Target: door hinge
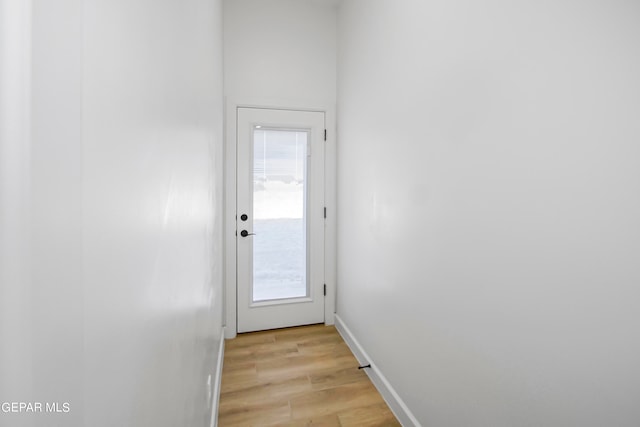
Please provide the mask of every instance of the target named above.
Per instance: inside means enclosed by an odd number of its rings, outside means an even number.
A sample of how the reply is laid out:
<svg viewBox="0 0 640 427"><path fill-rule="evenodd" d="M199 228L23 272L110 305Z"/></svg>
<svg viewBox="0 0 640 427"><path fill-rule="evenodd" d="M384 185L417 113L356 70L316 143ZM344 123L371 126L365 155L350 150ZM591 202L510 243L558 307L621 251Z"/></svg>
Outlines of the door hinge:
<svg viewBox="0 0 640 427"><path fill-rule="evenodd" d="M327 292L327 287L325 283L324 285L324 289L323 287L324 291L324 296L326 296Z"/></svg>
<svg viewBox="0 0 640 427"><path fill-rule="evenodd" d="M324 141L327 141L327 131L328 130L324 129Z"/></svg>
<svg viewBox="0 0 640 427"><path fill-rule="evenodd" d="M328 208L324 207L324 217L326 220L327 216L327 209Z"/></svg>

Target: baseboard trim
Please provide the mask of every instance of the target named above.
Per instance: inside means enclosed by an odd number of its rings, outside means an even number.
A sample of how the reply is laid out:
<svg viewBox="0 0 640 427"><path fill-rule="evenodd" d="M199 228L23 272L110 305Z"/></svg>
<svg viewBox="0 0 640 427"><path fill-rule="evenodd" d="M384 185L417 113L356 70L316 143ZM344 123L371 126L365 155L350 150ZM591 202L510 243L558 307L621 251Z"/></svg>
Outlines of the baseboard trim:
<svg viewBox="0 0 640 427"><path fill-rule="evenodd" d="M371 364L371 369L364 369L374 385L378 390L398 420L403 426L407 427L411 426L416 427L421 427L421 425L379 369L372 360L340 317L336 313L335 318L335 326L338 331L349 347L361 365L366 364Z"/></svg>
<svg viewBox="0 0 640 427"><path fill-rule="evenodd" d="M218 349L218 357L215 372L215 380L213 385L212 400L212 410L211 427L217 427L219 403L222 375L224 354L225 340L225 332L223 327L220 336L220 341Z"/></svg>

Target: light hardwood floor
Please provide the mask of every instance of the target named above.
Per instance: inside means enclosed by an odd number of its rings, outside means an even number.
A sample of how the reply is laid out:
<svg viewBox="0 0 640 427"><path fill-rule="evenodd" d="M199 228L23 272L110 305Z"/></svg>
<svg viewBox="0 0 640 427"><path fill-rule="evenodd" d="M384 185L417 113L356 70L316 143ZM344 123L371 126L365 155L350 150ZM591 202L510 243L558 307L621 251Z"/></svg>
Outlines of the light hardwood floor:
<svg viewBox="0 0 640 427"><path fill-rule="evenodd" d="M218 421L220 427L239 426L395 426L400 425L364 372L358 369L358 362L333 326L314 325L239 335L236 339L226 340Z"/></svg>

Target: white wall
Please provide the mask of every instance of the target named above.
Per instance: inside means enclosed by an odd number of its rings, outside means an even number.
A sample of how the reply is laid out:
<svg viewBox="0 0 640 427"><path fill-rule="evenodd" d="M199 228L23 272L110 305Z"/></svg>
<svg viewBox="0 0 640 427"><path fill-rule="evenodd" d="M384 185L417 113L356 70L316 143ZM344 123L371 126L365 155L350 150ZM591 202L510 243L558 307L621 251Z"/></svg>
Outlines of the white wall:
<svg viewBox="0 0 640 427"><path fill-rule="evenodd" d="M30 290L27 286L29 279L29 204L30 181L29 116L31 22L31 11L30 2L19 0L0 0L0 344L0 403L11 397L18 400L27 399L32 395L31 352L32 338L28 335L30 315ZM10 421L17 427L30 425L15 417ZM4 418L0 414L0 423L6 424Z"/></svg>
<svg viewBox="0 0 640 427"><path fill-rule="evenodd" d="M222 10L220 1L200 0L173 2L112 0L91 2L85 6L84 27L83 206L83 246L85 257L85 328L92 333L85 336L86 371L94 375L85 377L87 425L204 425L207 417L206 382L215 367L217 344L221 338L222 255L221 251L222 141ZM96 387L107 382L110 387Z"/></svg>
<svg viewBox="0 0 640 427"><path fill-rule="evenodd" d="M337 9L335 0L224 0L224 92L226 100L226 160L227 164L225 204L226 212L226 298L225 331L228 338L234 337L236 329L235 188L235 116L235 109L238 105L318 110L325 111L328 140L325 146L325 200L328 210L325 232L325 279L328 289L325 307L325 318L328 323L333 323L335 292L335 158L336 57L337 51L336 41Z"/></svg>
<svg viewBox="0 0 640 427"><path fill-rule="evenodd" d="M34 380L33 399L60 402L70 402L73 406L72 412L57 419L42 415L34 425L46 422L52 425L83 425L84 409L82 387L84 357L83 344L83 296L81 228L82 142L81 128L82 106L81 80L82 75L82 2L78 0L66 0L59 2L33 0L32 21L31 78L31 205L31 250L30 255L31 293L30 297L32 352L34 358L31 370Z"/></svg>
<svg viewBox="0 0 640 427"><path fill-rule="evenodd" d="M224 0L224 61L225 79L224 86L225 96L235 99L280 101L294 105L312 102L334 105L336 93L336 6L333 0Z"/></svg>
<svg viewBox="0 0 640 427"><path fill-rule="evenodd" d="M24 43L15 42L26 57L26 78L13 73L11 82L3 80L3 89L16 82L26 86L27 93L2 93L2 102L31 105L22 118L3 107L1 116L27 121L26 127L13 126L2 133L3 178L9 176L1 196L2 265L19 265L2 276L2 308L22 303L3 315L3 339L1 401L70 402L71 413L33 416L0 413L0 425L93 426L209 426L211 412L206 380L215 370L222 320L222 13L220 1L192 0L187 2L68 0L53 3L39 0L9 10L3 0L2 20L15 21L19 12L30 30ZM4 62L7 44L3 44L2 74L20 67ZM21 248L26 237L28 243L21 254L7 248ZM4 167L5 152L9 154L12 168Z"/></svg>
<svg viewBox="0 0 640 427"><path fill-rule="evenodd" d="M338 104L338 207L338 313L424 426L637 426L640 422L640 367L640 288L640 144L640 50L640 6L630 1L423 2L412 0L346 0L339 11Z"/></svg>

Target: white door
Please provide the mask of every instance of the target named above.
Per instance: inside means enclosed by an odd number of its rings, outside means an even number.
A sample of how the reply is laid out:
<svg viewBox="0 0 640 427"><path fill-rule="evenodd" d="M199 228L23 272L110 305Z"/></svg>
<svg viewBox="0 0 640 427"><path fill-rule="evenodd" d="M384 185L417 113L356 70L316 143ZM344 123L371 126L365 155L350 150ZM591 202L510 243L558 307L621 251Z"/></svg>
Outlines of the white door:
<svg viewBox="0 0 640 427"><path fill-rule="evenodd" d="M323 112L296 111L255 108L237 108L237 207L236 213L237 257L237 293L238 333L324 322L324 159L325 117Z"/></svg>

